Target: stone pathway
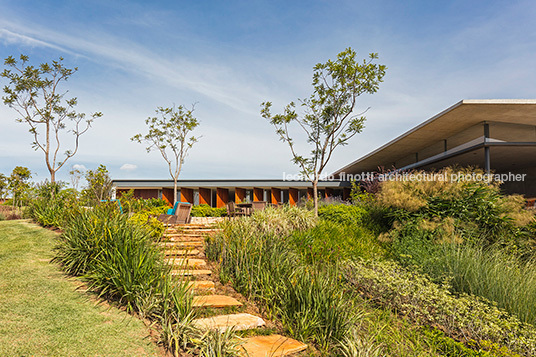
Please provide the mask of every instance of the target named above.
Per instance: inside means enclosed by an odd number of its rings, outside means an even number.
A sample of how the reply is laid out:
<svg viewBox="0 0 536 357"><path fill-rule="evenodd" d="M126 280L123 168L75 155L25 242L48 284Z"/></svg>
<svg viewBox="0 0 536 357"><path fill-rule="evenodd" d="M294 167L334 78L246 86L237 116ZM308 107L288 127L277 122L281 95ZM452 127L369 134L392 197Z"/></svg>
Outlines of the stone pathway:
<svg viewBox="0 0 536 357"><path fill-rule="evenodd" d="M190 285L194 292L193 307L200 309L210 308L217 309L227 309L244 305L235 298L225 295L215 295L215 283L207 279L213 272L207 268L204 252L204 241L207 236L214 234L219 230L208 225L202 224L188 224L168 227L164 234L164 238L161 244L165 252L166 263L174 265L173 275L191 280ZM274 334L266 336L255 336L243 339L242 347L244 356L255 357L280 356L288 356L305 350L308 346L293 339ZM232 328L236 330L252 330L265 325L265 321L260 317L247 313L235 313L233 314L223 314L194 320L194 324L201 329L217 329L223 332L227 329Z"/></svg>

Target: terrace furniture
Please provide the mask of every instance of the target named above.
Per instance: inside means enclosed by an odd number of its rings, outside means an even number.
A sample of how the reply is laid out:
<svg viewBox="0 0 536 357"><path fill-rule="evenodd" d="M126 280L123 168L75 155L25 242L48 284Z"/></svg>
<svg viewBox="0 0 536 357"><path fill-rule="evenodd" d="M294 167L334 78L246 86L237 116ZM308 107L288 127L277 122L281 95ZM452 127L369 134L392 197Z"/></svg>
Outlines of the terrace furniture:
<svg viewBox="0 0 536 357"><path fill-rule="evenodd" d="M192 204L186 203L176 202L174 206L175 214L162 214L157 217L158 220L165 224L171 225L180 224L185 224L190 223L191 219L190 215L192 207Z"/></svg>
<svg viewBox="0 0 536 357"><path fill-rule="evenodd" d="M241 207L237 207L233 201L229 201L226 206L227 210L227 216L229 217L244 216L246 215L246 211Z"/></svg>
<svg viewBox="0 0 536 357"><path fill-rule="evenodd" d="M168 209L167 212L168 215L175 215L176 213L177 208L180 202L178 201L174 204L173 208Z"/></svg>
<svg viewBox="0 0 536 357"><path fill-rule="evenodd" d="M252 212L252 203L240 203L236 204L236 206L244 211L245 215L250 216Z"/></svg>
<svg viewBox="0 0 536 357"><path fill-rule="evenodd" d="M259 210L262 210L267 207L267 202L265 201L256 201L252 202L252 212Z"/></svg>

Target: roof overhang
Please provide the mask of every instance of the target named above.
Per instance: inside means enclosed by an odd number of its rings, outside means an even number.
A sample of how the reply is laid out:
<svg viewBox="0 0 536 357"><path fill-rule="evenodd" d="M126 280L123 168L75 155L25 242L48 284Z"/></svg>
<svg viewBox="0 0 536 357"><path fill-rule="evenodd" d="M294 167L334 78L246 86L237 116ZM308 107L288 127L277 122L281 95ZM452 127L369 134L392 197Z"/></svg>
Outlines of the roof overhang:
<svg viewBox="0 0 536 357"><path fill-rule="evenodd" d="M311 181L296 181L269 179L251 179L249 180L179 180L177 183L179 188L190 188L194 189L201 188L222 188L233 189L237 187L247 189L259 188L268 189L273 188L286 189L290 188L305 189L312 187ZM113 186L119 189L150 189L173 188L174 184L173 180L113 180ZM337 180L331 180L327 181L319 181L318 188L341 188L350 186L349 182Z"/></svg>
<svg viewBox="0 0 536 357"><path fill-rule="evenodd" d="M391 168L392 163L403 157L419 151L442 140L482 122L497 122L515 124L536 125L536 99L503 99L499 100L463 100L417 126L377 149L333 173L336 178L340 173L353 174L376 171L380 167Z"/></svg>

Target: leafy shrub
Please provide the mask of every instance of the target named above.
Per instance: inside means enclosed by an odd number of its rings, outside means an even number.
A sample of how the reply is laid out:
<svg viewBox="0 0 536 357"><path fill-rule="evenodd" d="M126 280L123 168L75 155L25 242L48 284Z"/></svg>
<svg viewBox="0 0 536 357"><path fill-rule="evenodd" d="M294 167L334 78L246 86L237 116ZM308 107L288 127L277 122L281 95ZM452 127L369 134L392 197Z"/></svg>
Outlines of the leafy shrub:
<svg viewBox="0 0 536 357"><path fill-rule="evenodd" d="M320 218L334 222L345 224L362 224L369 212L364 207L360 206L342 204L332 204L330 205L323 205L319 207L318 211Z"/></svg>
<svg viewBox="0 0 536 357"><path fill-rule="evenodd" d="M163 223L158 220L157 217L160 214L166 213L168 207L163 207L159 207L147 208L137 212L132 215L129 219L130 223L136 224L146 229L150 236L155 240L157 240L161 238L165 230Z"/></svg>
<svg viewBox="0 0 536 357"><path fill-rule="evenodd" d="M255 211L247 220L252 223L251 232L258 234L269 233L277 235L286 236L296 230L305 230L315 225L317 220L313 212L305 209L287 205L279 207L268 207L262 210Z"/></svg>
<svg viewBox="0 0 536 357"><path fill-rule="evenodd" d="M454 297L447 288L441 287L432 282L425 276L405 269L393 262L387 261L355 261L347 264L344 274L347 280L360 292L366 296L373 298L376 303L397 311L416 323L424 325L437 326L449 336L460 339L472 339L478 342L487 341L507 347L511 351L527 356L533 356L536 352L536 327L520 321L515 317L489 303L483 299L468 295Z"/></svg>
<svg viewBox="0 0 536 357"><path fill-rule="evenodd" d="M35 192L35 196L30 202L27 210L27 214L43 226L48 227L55 227L62 228L65 224L65 220L68 213L73 210L78 210L79 207L75 191L69 189L65 190L65 183L60 182L52 183L46 182L36 185Z"/></svg>
<svg viewBox="0 0 536 357"><path fill-rule="evenodd" d="M293 243L301 254L307 263L326 262L334 263L338 261L355 257L362 257L367 259L378 258L386 254L376 238L373 234L361 226L353 224L349 225L343 224L322 219L316 226L304 231L296 231L290 236L289 241Z"/></svg>
<svg viewBox="0 0 536 357"><path fill-rule="evenodd" d="M222 217L226 215L227 211L225 207L219 208L214 208L206 204L202 204L202 205L193 206L192 208L191 215L193 217Z"/></svg>
<svg viewBox="0 0 536 357"><path fill-rule="evenodd" d="M380 191L376 196L376 203L380 206L390 210L390 214L395 220L404 221L411 218L420 217L428 220L451 217L469 226L472 230L472 237L479 240L484 240L489 244L497 242L512 244L521 236L518 226L525 225L534 219L532 214L524 209L523 200L518 196L510 197L501 195L498 182L489 183L482 181L453 181L437 179L439 180L404 181L386 181L382 183ZM435 174L442 178L448 178L460 174L468 173L470 169L459 171L447 167ZM414 175L424 174L421 172L413 172ZM483 173L476 170L475 173Z"/></svg>

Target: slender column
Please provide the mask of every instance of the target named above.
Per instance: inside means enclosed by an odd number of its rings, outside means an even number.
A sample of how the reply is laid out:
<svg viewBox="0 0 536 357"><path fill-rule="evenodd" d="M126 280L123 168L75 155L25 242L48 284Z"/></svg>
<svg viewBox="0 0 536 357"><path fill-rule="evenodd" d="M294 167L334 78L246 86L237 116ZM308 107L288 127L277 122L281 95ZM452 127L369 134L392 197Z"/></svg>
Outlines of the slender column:
<svg viewBox="0 0 536 357"><path fill-rule="evenodd" d="M487 146L484 147L485 165L485 170L486 174L490 174L491 169L490 148ZM484 123L484 143L486 146L490 135L489 134L489 125L488 123Z"/></svg>

